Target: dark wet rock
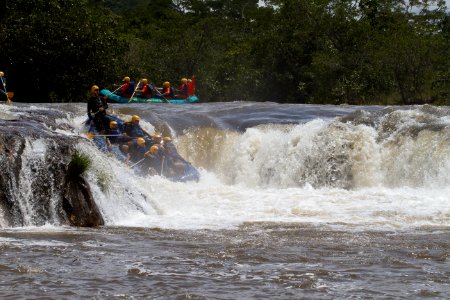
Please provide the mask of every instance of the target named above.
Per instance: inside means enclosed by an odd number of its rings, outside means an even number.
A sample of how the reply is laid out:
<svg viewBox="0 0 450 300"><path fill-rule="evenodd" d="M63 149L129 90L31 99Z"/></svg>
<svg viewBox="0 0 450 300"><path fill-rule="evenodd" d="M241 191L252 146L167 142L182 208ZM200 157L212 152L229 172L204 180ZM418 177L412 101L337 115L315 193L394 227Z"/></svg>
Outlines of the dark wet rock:
<svg viewBox="0 0 450 300"><path fill-rule="evenodd" d="M71 225L83 227L94 227L104 225L104 221L97 206L94 201L89 185L83 177L73 178L70 176L66 176L66 180L64 185L63 204L63 210L66 212L68 220Z"/></svg>
<svg viewBox="0 0 450 300"><path fill-rule="evenodd" d="M76 145L80 138L75 136L68 136L55 132L53 128L63 129L67 124L58 124L55 120L64 116L61 112L56 115L52 113L40 115L35 112L21 116L17 119L0 119L0 225L15 227L20 226L40 226L48 223L55 224L66 224L76 226L96 226L104 224L103 219L93 198L88 182L80 176L76 177L68 176L68 167Z"/></svg>

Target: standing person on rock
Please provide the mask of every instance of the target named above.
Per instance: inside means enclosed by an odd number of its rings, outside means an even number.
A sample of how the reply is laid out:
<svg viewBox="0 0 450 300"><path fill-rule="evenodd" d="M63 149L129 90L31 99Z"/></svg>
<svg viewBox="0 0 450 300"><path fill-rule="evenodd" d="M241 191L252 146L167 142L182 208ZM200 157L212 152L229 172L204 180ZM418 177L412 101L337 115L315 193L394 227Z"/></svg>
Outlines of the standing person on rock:
<svg viewBox="0 0 450 300"><path fill-rule="evenodd" d="M106 110L108 107L106 100L108 96L101 97L99 94L99 88L96 84L91 87L91 95L89 99L88 98L87 113L90 121L93 122L98 132L105 133L109 126L109 120L106 116Z"/></svg>
<svg viewBox="0 0 450 300"><path fill-rule="evenodd" d="M1 94L4 94L7 103L11 103L12 102L8 93L6 89L6 79L3 71L0 71L0 78L2 86L1 85L0 90ZM3 99L3 96L2 97Z"/></svg>

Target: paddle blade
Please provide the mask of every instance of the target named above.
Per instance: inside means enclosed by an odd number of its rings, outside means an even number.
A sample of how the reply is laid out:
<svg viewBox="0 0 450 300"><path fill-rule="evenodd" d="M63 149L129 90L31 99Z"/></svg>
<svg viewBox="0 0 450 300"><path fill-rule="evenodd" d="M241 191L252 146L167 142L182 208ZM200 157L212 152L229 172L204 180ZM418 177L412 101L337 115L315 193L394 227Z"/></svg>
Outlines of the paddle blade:
<svg viewBox="0 0 450 300"><path fill-rule="evenodd" d="M7 95L9 99L12 99L14 96L14 92L7 92Z"/></svg>
<svg viewBox="0 0 450 300"><path fill-rule="evenodd" d="M93 138L97 135L90 133L86 133L86 136L89 138Z"/></svg>

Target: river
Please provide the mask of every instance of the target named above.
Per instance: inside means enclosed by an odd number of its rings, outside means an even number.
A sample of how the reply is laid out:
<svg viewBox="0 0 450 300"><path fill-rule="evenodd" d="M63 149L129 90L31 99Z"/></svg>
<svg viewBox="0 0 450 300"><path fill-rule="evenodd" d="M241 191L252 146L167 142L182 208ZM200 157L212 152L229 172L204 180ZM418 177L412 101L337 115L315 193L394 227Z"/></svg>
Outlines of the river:
<svg viewBox="0 0 450 300"><path fill-rule="evenodd" d="M137 113L141 118L141 125L149 132L158 131L173 137L180 154L200 170L200 182L177 183L158 176L142 178L119 162L98 150L87 137L77 147L92 158L93 165L86 175L106 225L92 229L67 227L54 218L46 219L31 209L22 227L10 227L0 218L0 297L9 299L38 298L79 299L84 298L107 299L329 299L345 298L374 299L450 298L450 109L429 106L393 107L373 106L369 107L230 102L187 105L169 105L121 104L111 105L110 114L126 119ZM62 112L64 117L53 121L70 125L58 132L68 135L82 135L86 106L81 103L0 106L0 117L6 119L47 109ZM32 144L26 154L29 160L38 160L47 142L43 141ZM16 201L33 202L32 193L23 193ZM23 172L24 183L31 173Z"/></svg>

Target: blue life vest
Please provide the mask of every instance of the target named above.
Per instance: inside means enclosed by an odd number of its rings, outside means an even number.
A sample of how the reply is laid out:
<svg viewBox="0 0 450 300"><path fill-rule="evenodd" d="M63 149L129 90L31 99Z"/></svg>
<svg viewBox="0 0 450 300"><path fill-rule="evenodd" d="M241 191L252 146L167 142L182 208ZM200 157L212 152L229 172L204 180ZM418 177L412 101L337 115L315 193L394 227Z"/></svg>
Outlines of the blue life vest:
<svg viewBox="0 0 450 300"><path fill-rule="evenodd" d="M129 84L129 85L126 91L125 92L126 94L130 94L130 95L134 93L135 83L136 82L131 81Z"/></svg>

